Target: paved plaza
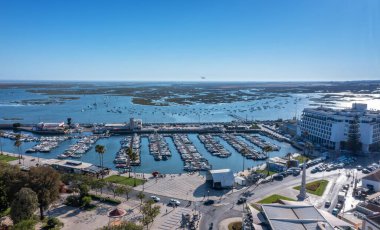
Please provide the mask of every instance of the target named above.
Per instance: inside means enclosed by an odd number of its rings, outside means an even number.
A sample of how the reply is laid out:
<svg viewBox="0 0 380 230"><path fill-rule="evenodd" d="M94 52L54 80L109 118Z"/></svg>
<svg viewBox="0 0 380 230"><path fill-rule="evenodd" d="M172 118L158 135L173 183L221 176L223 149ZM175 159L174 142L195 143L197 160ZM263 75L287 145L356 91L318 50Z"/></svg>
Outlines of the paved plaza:
<svg viewBox="0 0 380 230"><path fill-rule="evenodd" d="M209 198L212 199L217 200L222 198L226 195L231 193L232 191L228 189L226 190L214 190L206 183L205 176L195 173L193 174L186 173L182 174L171 175L169 174L162 178L153 179L149 179L145 185L141 185L135 188L135 189L140 191L144 190L146 192L162 196L185 200L198 201L202 201Z"/></svg>
<svg viewBox="0 0 380 230"><path fill-rule="evenodd" d="M175 208L164 206L166 205L161 205L161 212L159 216L157 217L152 226L151 229L169 230L176 229L181 229L181 225L182 215L190 214L190 215L194 213L190 208L179 207Z"/></svg>

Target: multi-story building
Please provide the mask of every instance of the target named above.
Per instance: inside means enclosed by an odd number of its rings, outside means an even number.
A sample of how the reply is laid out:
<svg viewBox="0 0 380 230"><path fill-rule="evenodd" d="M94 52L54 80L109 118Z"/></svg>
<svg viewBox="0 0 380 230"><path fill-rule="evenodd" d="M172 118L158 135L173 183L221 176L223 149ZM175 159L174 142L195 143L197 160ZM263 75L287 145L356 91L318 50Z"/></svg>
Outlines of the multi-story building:
<svg viewBox="0 0 380 230"><path fill-rule="evenodd" d="M339 151L342 142L347 142L351 125L356 121L358 122L358 136L360 136L360 140L363 152L368 152L379 147L380 143L380 111L372 110L368 110L366 104L354 103L350 109L334 109L322 107L314 108L308 108L304 109L301 119L298 123L297 131L297 135L305 137L312 142L329 148L333 148Z"/></svg>

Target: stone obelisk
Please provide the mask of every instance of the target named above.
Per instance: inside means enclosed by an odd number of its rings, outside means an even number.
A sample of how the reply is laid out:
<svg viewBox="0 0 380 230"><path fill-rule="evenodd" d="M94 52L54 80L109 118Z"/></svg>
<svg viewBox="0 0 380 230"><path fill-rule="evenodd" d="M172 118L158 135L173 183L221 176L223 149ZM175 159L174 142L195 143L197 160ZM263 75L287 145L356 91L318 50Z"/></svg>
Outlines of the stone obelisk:
<svg viewBox="0 0 380 230"><path fill-rule="evenodd" d="M302 179L301 184L300 193L297 195L298 201L303 201L307 198L306 187L306 162L304 162L303 165Z"/></svg>

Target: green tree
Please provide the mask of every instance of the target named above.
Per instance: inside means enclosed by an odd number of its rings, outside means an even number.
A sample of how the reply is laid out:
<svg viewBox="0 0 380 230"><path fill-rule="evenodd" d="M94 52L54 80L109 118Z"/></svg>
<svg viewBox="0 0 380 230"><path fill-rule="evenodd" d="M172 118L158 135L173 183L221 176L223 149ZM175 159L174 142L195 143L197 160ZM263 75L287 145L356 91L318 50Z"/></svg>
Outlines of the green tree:
<svg viewBox="0 0 380 230"><path fill-rule="evenodd" d="M8 200L9 204L14 200L15 195L20 189L26 185L29 180L28 175L26 172L19 170L21 169L17 166L10 165L6 163L2 162L0 162L0 184L2 184Z"/></svg>
<svg viewBox="0 0 380 230"><path fill-rule="evenodd" d="M38 206L38 200L37 195L34 191L29 188L22 188L16 195L16 196L11 206L11 217L14 222L14 223L18 223L23 220L31 219L34 213Z"/></svg>
<svg viewBox="0 0 380 230"><path fill-rule="evenodd" d="M22 155L21 151L21 147L22 143L20 139L21 139L21 135L19 134L17 134L15 138L16 138L14 144L15 148L16 147L18 151L19 164L21 164Z"/></svg>
<svg viewBox="0 0 380 230"><path fill-rule="evenodd" d="M143 219L142 220L143 225L147 227L147 229L148 229L150 222L151 224L158 215L159 215L160 211L160 207L156 205L152 205L155 203L151 200L147 200L149 201L145 202L142 208Z"/></svg>
<svg viewBox="0 0 380 230"><path fill-rule="evenodd" d="M349 150L350 150L355 154L359 151L361 146L360 139L360 128L359 117L356 115L353 120L353 121L350 122L350 124L348 132L348 140L347 142Z"/></svg>
<svg viewBox="0 0 380 230"><path fill-rule="evenodd" d="M129 176L128 174L129 179L131 177L130 174L132 169L131 164L132 160L133 161L132 157L133 159L133 151L131 147L130 146L127 150L127 155L129 158L129 168L130 166L129 171Z"/></svg>
<svg viewBox="0 0 380 230"><path fill-rule="evenodd" d="M8 210L9 204L8 197L6 193L6 189L4 185L0 183L0 213L6 210L7 208Z"/></svg>
<svg viewBox="0 0 380 230"><path fill-rule="evenodd" d="M124 187L125 186L120 185L116 186L115 190L115 194L119 196L121 196L121 195L125 194L125 192L126 188Z"/></svg>
<svg viewBox="0 0 380 230"><path fill-rule="evenodd" d="M141 191L136 195L139 200L140 198L140 205L142 205L142 202L145 197L145 194Z"/></svg>
<svg viewBox="0 0 380 230"><path fill-rule="evenodd" d="M79 186L80 197L84 197L88 195L90 190L90 189L89 185L85 183L81 183Z"/></svg>
<svg viewBox="0 0 380 230"><path fill-rule="evenodd" d="M100 165L103 170L104 166L103 168L104 160L103 156L106 151L106 150L105 146L101 145L96 145L95 147L95 151L98 153L100 162ZM103 172L102 174L102 179L103 177Z"/></svg>
<svg viewBox="0 0 380 230"><path fill-rule="evenodd" d="M125 186L125 189L124 194L127 196L127 200L129 200L129 195L132 191L133 190L132 187L128 186Z"/></svg>
<svg viewBox="0 0 380 230"><path fill-rule="evenodd" d="M89 207L92 201L92 198L89 196L85 196L81 198L81 201L82 207Z"/></svg>
<svg viewBox="0 0 380 230"><path fill-rule="evenodd" d="M91 183L90 187L91 185L91 188L95 190L96 194L98 193L98 190L102 193L103 188L106 186L106 182L105 181L101 179L102 180L95 180Z"/></svg>
<svg viewBox="0 0 380 230"><path fill-rule="evenodd" d="M114 199L116 195L116 191L117 185L113 184L112 182L108 182L107 185L108 190L109 190L112 192Z"/></svg>
<svg viewBox="0 0 380 230"><path fill-rule="evenodd" d="M0 131L0 155L3 155L3 147L2 140L4 132L1 130Z"/></svg>
<svg viewBox="0 0 380 230"><path fill-rule="evenodd" d="M32 190L36 192L38 198L40 213L41 221L44 217L43 211L46 208L59 197L60 178L60 174L53 169L47 166L42 166L40 167L31 167L29 174L29 183Z"/></svg>

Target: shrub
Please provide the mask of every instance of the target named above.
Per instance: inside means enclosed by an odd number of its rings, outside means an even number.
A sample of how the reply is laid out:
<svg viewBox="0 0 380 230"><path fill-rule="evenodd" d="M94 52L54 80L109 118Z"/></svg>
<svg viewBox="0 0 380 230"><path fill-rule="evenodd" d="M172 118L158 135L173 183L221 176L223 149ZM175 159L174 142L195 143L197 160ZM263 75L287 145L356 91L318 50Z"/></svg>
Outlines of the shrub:
<svg viewBox="0 0 380 230"><path fill-rule="evenodd" d="M63 224L58 218L54 217L49 217L47 221L47 223L46 228L49 229L59 228L63 226Z"/></svg>
<svg viewBox="0 0 380 230"><path fill-rule="evenodd" d="M66 205L74 207L80 207L81 205L81 201L79 197L74 195L71 195L67 197L65 203Z"/></svg>
<svg viewBox="0 0 380 230"><path fill-rule="evenodd" d="M92 200L90 196L84 196L83 198L82 196L81 202L81 206L84 207L89 207L90 205Z"/></svg>
<svg viewBox="0 0 380 230"><path fill-rule="evenodd" d="M27 230L34 229L35 224L36 226L37 221L32 219L28 219L30 220L23 220L18 223L15 226L14 224L13 230Z"/></svg>
<svg viewBox="0 0 380 230"><path fill-rule="evenodd" d="M120 200L107 197L103 197L98 195L92 194L90 194L90 197L94 200L100 201L113 205L117 205L121 204L121 201Z"/></svg>

